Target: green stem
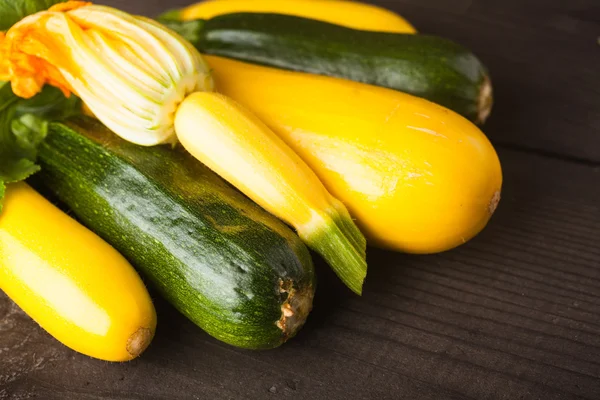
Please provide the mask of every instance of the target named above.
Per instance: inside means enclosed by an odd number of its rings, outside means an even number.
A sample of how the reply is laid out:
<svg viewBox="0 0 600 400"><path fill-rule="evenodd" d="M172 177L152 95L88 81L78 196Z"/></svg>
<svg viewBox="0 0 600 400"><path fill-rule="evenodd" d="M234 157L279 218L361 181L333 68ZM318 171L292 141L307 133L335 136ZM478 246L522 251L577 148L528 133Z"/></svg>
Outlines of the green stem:
<svg viewBox="0 0 600 400"><path fill-rule="evenodd" d="M366 257L366 251L367 241L362 233L354 222L345 206L339 201L334 199L335 203L336 212L331 218L340 222L340 227L345 236L349 237L357 251L364 257Z"/></svg>
<svg viewBox="0 0 600 400"><path fill-rule="evenodd" d="M324 225L318 229L308 233L299 231L299 235L309 247L321 255L343 282L356 294L361 295L363 284L367 274L366 251L366 241L346 211L345 213L334 212Z"/></svg>

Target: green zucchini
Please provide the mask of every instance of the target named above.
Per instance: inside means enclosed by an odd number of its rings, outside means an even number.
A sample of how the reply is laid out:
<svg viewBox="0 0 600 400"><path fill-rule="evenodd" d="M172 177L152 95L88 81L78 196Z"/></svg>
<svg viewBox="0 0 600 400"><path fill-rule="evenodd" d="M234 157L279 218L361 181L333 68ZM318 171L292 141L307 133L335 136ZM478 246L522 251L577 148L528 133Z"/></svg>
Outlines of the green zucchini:
<svg viewBox="0 0 600 400"><path fill-rule="evenodd" d="M309 251L290 229L231 187L215 174L181 150L174 150L165 146L146 148L125 142L92 119L78 118L65 123L51 123L48 136L39 149L39 159L42 169L35 182L65 204L80 220L121 252L160 292L174 307L215 338L238 347L253 349L274 348L294 336L304 322L312 306L315 286L313 266Z"/></svg>
<svg viewBox="0 0 600 400"><path fill-rule="evenodd" d="M402 91L427 99L451 109L475 122L482 123L490 113L492 104L492 92L490 80L486 69L476 56L467 49L449 40L435 36L362 31L314 20L286 15L251 13L238 13L218 16L208 20L176 21L165 19L161 21L193 43L201 52L205 53L278 68L343 78Z"/></svg>

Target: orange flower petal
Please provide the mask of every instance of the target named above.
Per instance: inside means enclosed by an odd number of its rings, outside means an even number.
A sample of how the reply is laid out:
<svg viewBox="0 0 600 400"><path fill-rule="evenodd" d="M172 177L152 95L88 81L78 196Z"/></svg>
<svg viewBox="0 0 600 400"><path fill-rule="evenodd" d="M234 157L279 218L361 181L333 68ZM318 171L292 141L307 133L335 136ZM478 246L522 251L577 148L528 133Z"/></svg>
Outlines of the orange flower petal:
<svg viewBox="0 0 600 400"><path fill-rule="evenodd" d="M55 12L66 12L80 8L86 6L92 5L92 3L91 2L79 1L66 1L68 2L60 3L56 4L49 8L48 11Z"/></svg>
<svg viewBox="0 0 600 400"><path fill-rule="evenodd" d="M9 66L10 64L6 56L8 52L5 48L7 45L5 39L5 33L0 31L0 80L5 81L9 81L10 77Z"/></svg>
<svg viewBox="0 0 600 400"><path fill-rule="evenodd" d="M70 59L69 52L61 38L48 30L47 25L48 20L57 13L53 12L42 12L25 19L11 28L7 33L0 38L0 79L10 81L15 94L24 98L31 98L40 92L46 83L57 87L68 97L72 91L71 87L59 71L59 67ZM69 10L76 5L89 4L83 2L71 2Z"/></svg>

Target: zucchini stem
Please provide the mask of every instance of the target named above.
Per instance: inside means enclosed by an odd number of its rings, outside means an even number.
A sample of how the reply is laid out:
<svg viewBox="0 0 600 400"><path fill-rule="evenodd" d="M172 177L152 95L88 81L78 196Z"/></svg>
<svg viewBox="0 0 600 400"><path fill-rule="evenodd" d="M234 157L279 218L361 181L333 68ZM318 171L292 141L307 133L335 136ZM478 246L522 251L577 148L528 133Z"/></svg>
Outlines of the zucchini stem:
<svg viewBox="0 0 600 400"><path fill-rule="evenodd" d="M311 230L299 228L298 233L302 240L313 250L323 257L337 275L354 293L361 295L363 284L367 274L366 251L366 241L344 208L345 213L334 212L332 216L327 216L318 226L318 228Z"/></svg>
<svg viewBox="0 0 600 400"><path fill-rule="evenodd" d="M300 288L293 281L289 280L285 282L280 281L280 292L289 294L281 308L282 314L280 319L276 324L279 329L281 329L285 342L296 335L296 334L304 324L308 316L312 309L314 294L314 288L312 283Z"/></svg>
<svg viewBox="0 0 600 400"><path fill-rule="evenodd" d="M366 250L367 242L364 236L352 219L346 207L337 199L333 199L336 212L332 217L341 223L342 232L350 239L356 249L364 259L366 256Z"/></svg>

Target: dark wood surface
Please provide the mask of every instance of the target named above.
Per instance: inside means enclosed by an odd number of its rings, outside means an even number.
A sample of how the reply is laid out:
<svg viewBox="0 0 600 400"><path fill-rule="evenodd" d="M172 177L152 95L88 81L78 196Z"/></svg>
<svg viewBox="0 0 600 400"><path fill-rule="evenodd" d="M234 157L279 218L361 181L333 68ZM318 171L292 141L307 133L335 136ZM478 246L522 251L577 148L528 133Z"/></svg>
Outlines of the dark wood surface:
<svg viewBox="0 0 600 400"><path fill-rule="evenodd" d="M380 3L405 15L421 31L444 35L472 47L489 66L498 96L493 115L484 129L498 148L506 178L501 208L484 233L465 246L442 255L412 256L369 249L370 273L363 298L353 296L321 265L319 273L320 283L314 311L299 336L279 349L265 352L242 351L216 342L156 297L160 325L155 341L141 359L125 364L110 364L73 353L46 334L0 293L0 399L258 399L281 398L308 399L600 399L600 42L600 4L597 0L541 1L406 0ZM108 4L151 16L166 8L184 5L186 1L106 0Z"/></svg>

